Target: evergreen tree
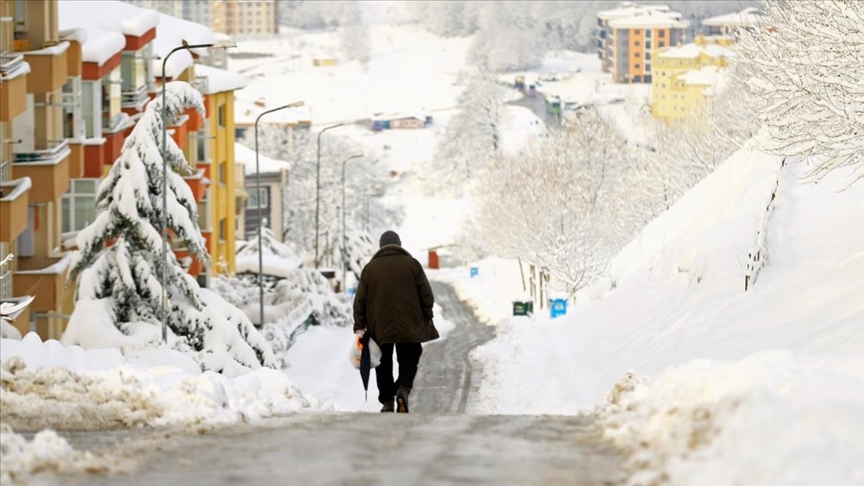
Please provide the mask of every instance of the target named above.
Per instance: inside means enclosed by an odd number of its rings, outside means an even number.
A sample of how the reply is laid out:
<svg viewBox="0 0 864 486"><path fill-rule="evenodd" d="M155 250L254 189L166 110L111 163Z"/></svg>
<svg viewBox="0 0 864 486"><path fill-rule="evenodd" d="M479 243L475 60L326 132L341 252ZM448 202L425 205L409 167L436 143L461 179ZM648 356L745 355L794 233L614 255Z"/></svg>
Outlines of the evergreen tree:
<svg viewBox="0 0 864 486"><path fill-rule="evenodd" d="M86 344L87 327L92 325L83 308L81 301L103 301L113 323L126 336L141 336L142 324L148 326L142 345L157 344L162 314L162 275L165 282L169 302L167 324L174 338L173 347L191 352L203 368L234 375L263 366L272 366L275 362L270 346L241 312L208 290L200 288L195 279L184 271L172 251L167 253L167 266L162 259L163 241L160 230L165 219L172 247L184 247L201 262L210 262L204 240L199 230L196 203L191 190L180 174L192 173L181 149L172 138L167 137L166 162L171 169L167 173L167 209L163 204L162 115L163 98L158 97L150 103L125 143L120 156L100 185L97 196L98 215L93 223L77 235L78 251L72 264L71 277L77 280L77 304L69 323L67 344ZM201 95L187 83L173 82L166 86L167 125L174 125L188 107L205 114Z"/></svg>

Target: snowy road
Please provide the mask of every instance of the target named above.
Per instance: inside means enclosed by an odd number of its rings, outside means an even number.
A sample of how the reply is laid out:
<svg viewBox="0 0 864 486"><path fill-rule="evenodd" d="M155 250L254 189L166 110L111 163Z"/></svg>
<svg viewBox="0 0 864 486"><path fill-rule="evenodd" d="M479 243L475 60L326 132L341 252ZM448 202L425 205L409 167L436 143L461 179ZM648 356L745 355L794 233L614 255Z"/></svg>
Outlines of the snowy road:
<svg viewBox="0 0 864 486"><path fill-rule="evenodd" d="M445 318L453 322L456 326L446 339L428 344L424 348L412 398L412 411L426 413L464 413L472 389L478 385L476 370L472 370L468 355L472 349L493 338L493 329L477 322L470 309L457 298L451 286L440 282L431 282L436 301L442 307Z"/></svg>
<svg viewBox="0 0 864 486"><path fill-rule="evenodd" d="M169 441L157 451L145 453L145 462L137 474L110 476L66 477L63 484L116 485L186 484L229 485L251 484L330 485L425 485L478 484L526 486L536 484L615 484L622 480L617 466L619 458L597 437L590 421L577 417L437 415L407 414L302 414L253 426L236 426L205 435L183 435Z"/></svg>
<svg viewBox="0 0 864 486"><path fill-rule="evenodd" d="M468 356L472 348L492 338L492 329L477 322L469 308L457 299L450 285L432 282L433 290L446 318L457 324L446 340L426 345L412 400L411 415L366 413L299 414L246 425L204 428L198 433L180 429L133 432L64 433L76 449L110 449L120 457L138 457L138 467L131 474L103 476L68 476L60 479L60 484L120 485L181 484L243 484L440 485L463 484L517 485L548 484L616 484L623 481L622 458L602 439L590 418L558 416L484 416L464 414L472 389L476 389L478 370L472 370Z"/></svg>

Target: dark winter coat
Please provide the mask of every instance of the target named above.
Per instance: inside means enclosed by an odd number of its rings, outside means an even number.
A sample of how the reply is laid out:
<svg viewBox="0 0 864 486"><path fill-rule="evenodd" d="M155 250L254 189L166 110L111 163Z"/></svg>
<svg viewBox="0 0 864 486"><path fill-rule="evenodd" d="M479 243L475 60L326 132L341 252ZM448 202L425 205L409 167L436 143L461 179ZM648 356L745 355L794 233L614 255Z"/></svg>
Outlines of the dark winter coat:
<svg viewBox="0 0 864 486"><path fill-rule="evenodd" d="M399 245L386 245L380 249L362 271L360 281L354 298L354 330L366 330L378 344L384 344L404 342L425 342L437 339L439 335L432 322L434 297L429 283L420 263Z"/></svg>

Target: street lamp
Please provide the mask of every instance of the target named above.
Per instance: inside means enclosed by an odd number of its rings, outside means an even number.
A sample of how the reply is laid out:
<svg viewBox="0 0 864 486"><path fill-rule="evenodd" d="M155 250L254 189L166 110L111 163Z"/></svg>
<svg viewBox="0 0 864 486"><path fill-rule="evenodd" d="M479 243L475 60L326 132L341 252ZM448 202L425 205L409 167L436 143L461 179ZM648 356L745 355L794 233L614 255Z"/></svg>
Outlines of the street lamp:
<svg viewBox="0 0 864 486"><path fill-rule="evenodd" d="M300 107L304 105L304 101L297 101L279 107L262 112L256 119L254 127L256 166L256 192L258 220L258 244L259 266L259 325L264 326L264 302L263 279L263 266L262 233L263 220L262 215L259 157L258 140L258 124L260 119L265 115L270 113L288 108Z"/></svg>
<svg viewBox="0 0 864 486"><path fill-rule="evenodd" d="M345 195L346 169L346 163L352 159L362 157L364 154L355 154L344 159L342 163L342 244L342 264L343 268L342 277L342 283L343 291L347 291L347 282L346 278L348 257L347 256L346 224L345 215L345 211L346 199Z"/></svg>
<svg viewBox="0 0 864 486"><path fill-rule="evenodd" d="M319 222L320 200L320 168L321 146L321 137L325 131L345 125L345 123L344 122L326 127L319 132L317 138L316 178L316 199L315 222L315 269L319 268Z"/></svg>
<svg viewBox="0 0 864 486"><path fill-rule="evenodd" d="M162 341L167 344L167 293L166 289L167 259L167 173L168 169L167 158L167 108L166 87L167 83L166 64L171 55L179 50L188 49L216 47L221 48L237 47L233 41L221 41L217 43L197 44L189 44L186 40L182 40L182 45L174 48L163 58L161 75L162 85L162 108L161 113L163 128L162 152L163 166L163 179L162 189L163 193L162 235L163 242L162 257L163 268L160 277L160 283L162 290Z"/></svg>

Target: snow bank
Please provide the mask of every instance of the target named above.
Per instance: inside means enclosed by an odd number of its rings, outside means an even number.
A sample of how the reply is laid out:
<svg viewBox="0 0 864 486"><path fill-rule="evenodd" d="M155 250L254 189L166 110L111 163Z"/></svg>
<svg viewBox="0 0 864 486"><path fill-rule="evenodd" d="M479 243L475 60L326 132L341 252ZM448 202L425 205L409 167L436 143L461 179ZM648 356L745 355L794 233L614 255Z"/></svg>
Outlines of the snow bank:
<svg viewBox="0 0 864 486"><path fill-rule="evenodd" d="M705 484L724 485L747 484L861 484L864 479L864 389L858 381L847 376L820 369L818 363L786 351L765 351L734 362L693 361L666 371L656 379L645 383L628 373L608 396L609 403L596 411L607 436L630 455L628 466L635 472L629 481L636 484Z"/></svg>
<svg viewBox="0 0 864 486"><path fill-rule="evenodd" d="M861 420L864 409L864 235L864 183L849 184L848 174L836 172L814 185L801 180L809 164L791 160L778 176L779 158L759 152L749 143L650 225L612 261L611 280L580 293L567 315L552 321L544 311L530 318L507 318L499 323L495 339L474 351L472 358L482 363L480 390L469 412L515 414L574 414L603 400L604 395L628 370L641 377L658 377L609 418L610 435L634 453L633 465L676 484L806 483L861 482L860 467L864 462L864 431ZM764 226L769 259L754 287L744 292L745 262L779 175L778 195ZM462 274L458 288L479 306L497 305L485 314L501 314L505 299L484 297L484 293L508 292L503 281L476 287ZM648 436L659 451L649 458L631 443L642 442ZM518 268L507 270L507 282L518 282ZM638 484L649 482L656 476L634 477Z"/></svg>
<svg viewBox="0 0 864 486"><path fill-rule="evenodd" d="M25 484L39 474L51 471L65 474L76 473L118 473L127 471L127 465L115 458L110 458L105 454L94 454L73 450L66 440L50 430L40 432L29 442L22 436L13 432L9 427L4 425L0 430L0 484Z"/></svg>
<svg viewBox="0 0 864 486"><path fill-rule="evenodd" d="M31 430L47 427L63 429L99 429L140 426L178 425L202 423L232 423L257 419L306 409L321 408L320 404L303 396L282 373L265 367L233 380L215 372L200 372L198 366L186 355L166 348L140 351L125 358L117 349L85 350L77 346L62 346L59 342L50 340L43 343L35 333L30 333L20 341L1 339L0 399L3 423L19 428Z"/></svg>

